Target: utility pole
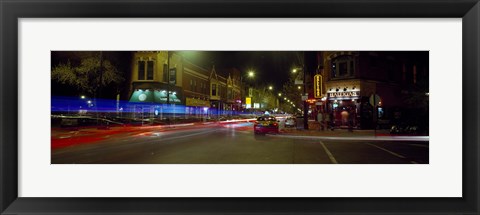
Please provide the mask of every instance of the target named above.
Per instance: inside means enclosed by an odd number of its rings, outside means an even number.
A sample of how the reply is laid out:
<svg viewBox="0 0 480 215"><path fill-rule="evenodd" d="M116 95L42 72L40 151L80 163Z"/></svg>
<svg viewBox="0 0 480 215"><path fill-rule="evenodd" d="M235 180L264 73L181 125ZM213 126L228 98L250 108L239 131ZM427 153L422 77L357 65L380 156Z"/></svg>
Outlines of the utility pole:
<svg viewBox="0 0 480 215"><path fill-rule="evenodd" d="M170 102L170 51L167 51L167 80L167 106L169 106Z"/></svg>

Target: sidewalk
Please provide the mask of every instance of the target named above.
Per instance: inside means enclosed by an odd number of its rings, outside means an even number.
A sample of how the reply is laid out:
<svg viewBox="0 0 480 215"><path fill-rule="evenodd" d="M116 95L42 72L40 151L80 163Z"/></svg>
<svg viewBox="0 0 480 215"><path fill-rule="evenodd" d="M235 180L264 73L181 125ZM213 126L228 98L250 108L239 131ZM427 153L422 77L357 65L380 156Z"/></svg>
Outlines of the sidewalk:
<svg viewBox="0 0 480 215"><path fill-rule="evenodd" d="M283 129L280 133L287 135L305 136L309 136L340 137L360 137L371 136L369 137L378 136L391 136L388 130L382 129L384 130L358 130L348 131L348 129L335 129L334 131L328 130L311 130L313 129L305 130L298 130L294 128L291 128L287 129Z"/></svg>
<svg viewBox="0 0 480 215"><path fill-rule="evenodd" d="M358 130L348 131L348 129L336 129L333 131L307 130L287 129L285 130L281 130L277 137L291 138L296 139L305 139L326 140L330 140L363 141L414 141L429 142L429 136L413 135L394 135L389 133L389 130Z"/></svg>

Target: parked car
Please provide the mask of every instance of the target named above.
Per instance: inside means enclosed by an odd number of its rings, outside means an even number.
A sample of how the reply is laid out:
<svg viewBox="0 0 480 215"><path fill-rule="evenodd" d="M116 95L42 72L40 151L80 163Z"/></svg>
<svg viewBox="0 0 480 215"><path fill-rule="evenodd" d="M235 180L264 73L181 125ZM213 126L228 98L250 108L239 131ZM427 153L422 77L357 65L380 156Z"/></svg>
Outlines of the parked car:
<svg viewBox="0 0 480 215"><path fill-rule="evenodd" d="M258 117L254 125L254 133L257 134L276 133L280 132L279 131L279 124L277 120L274 116L261 116L259 117Z"/></svg>
<svg viewBox="0 0 480 215"><path fill-rule="evenodd" d="M292 117L287 117L285 120L285 127L295 127L296 125L296 120Z"/></svg>

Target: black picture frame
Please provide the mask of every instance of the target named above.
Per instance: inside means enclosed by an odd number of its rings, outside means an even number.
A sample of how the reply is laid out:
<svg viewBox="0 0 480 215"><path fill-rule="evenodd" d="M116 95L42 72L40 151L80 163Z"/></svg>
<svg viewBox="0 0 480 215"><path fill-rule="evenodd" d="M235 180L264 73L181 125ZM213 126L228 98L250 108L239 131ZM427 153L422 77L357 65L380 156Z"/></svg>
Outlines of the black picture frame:
<svg viewBox="0 0 480 215"><path fill-rule="evenodd" d="M394 0L248 0L145 0L141 1L129 0L108 1L73 0L0 0L1 23L0 62L1 67L0 110L0 214L185 214L189 213L204 214L479 214L479 157L480 153L478 145L479 89L479 75L480 5L477 0L412 0L408 1ZM281 17L285 18L316 17L428 18L462 18L463 78L462 94L463 104L463 198L457 198L18 198L18 190L18 99L14 93L18 88L18 18L61 18L84 17L97 18L172 17L211 17L215 18L234 17Z"/></svg>

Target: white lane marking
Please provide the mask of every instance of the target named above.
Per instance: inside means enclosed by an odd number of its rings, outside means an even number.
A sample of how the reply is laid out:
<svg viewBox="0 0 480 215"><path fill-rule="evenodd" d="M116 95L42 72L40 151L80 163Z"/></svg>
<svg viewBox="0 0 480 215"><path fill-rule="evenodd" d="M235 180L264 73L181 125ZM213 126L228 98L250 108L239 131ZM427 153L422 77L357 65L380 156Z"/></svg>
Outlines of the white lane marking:
<svg viewBox="0 0 480 215"><path fill-rule="evenodd" d="M375 147L391 154L400 158L405 159L406 157L391 151L381 147L375 145L370 143L365 143L368 145Z"/></svg>
<svg viewBox="0 0 480 215"><path fill-rule="evenodd" d="M333 155L328 149L322 141L320 141L320 143L324 149L332 163L337 164L338 164L338 163L334 157Z"/></svg>
<svg viewBox="0 0 480 215"><path fill-rule="evenodd" d="M418 163L414 161L409 161L413 164L418 164Z"/></svg>

